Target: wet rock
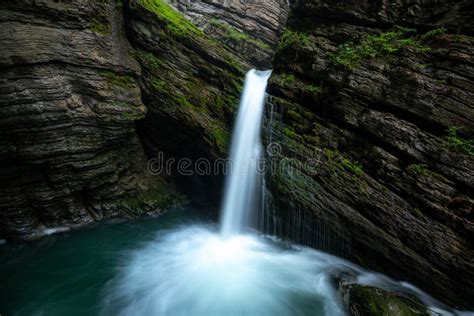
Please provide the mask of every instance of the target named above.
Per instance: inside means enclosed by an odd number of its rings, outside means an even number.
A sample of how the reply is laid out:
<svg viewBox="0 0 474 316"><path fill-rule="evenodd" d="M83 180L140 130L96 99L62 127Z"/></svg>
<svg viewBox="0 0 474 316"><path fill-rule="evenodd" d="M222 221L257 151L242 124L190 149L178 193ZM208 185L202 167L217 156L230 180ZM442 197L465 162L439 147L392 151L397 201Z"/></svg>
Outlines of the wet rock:
<svg viewBox="0 0 474 316"><path fill-rule="evenodd" d="M343 301L350 315L355 316L404 316L421 315L426 316L430 315L426 306L415 297L405 294L387 291L379 288L368 286L364 286L356 284L345 284L341 283L340 290L343 296Z"/></svg>

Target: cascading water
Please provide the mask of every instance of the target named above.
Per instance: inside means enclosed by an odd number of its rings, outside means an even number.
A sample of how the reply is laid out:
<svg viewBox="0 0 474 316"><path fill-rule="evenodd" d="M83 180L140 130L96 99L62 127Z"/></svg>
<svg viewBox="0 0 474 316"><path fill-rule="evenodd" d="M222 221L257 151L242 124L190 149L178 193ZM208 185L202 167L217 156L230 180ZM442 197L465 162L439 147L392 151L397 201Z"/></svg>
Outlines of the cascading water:
<svg viewBox="0 0 474 316"><path fill-rule="evenodd" d="M223 205L221 213L221 233L226 236L236 233L250 221L251 213L254 208L256 186L258 178L257 171L257 167L258 161L261 156L261 147L260 132L265 99L265 93L268 79L272 71L258 71L254 69L247 73L246 77L244 90L241 98L239 110L233 134L231 145L230 156L232 165L231 172L227 177Z"/></svg>
<svg viewBox="0 0 474 316"><path fill-rule="evenodd" d="M297 315L336 316L345 314L340 298L333 286L332 278L337 271L345 271L357 277L361 283L408 292L418 296L429 306L439 305L419 290L407 284L397 282L378 274L371 273L349 262L313 249L284 243L274 239L245 232L241 229L250 223L249 218L254 207L253 202L258 180L256 165L261 152L260 133L266 86L271 72L251 70L247 75L232 142L231 156L234 167L227 180L222 210L220 234L214 225L197 224L159 231L156 239L148 242L139 249L129 254L120 268L116 277L109 282L105 292L102 309L102 315L126 316L145 315ZM436 309L446 315L453 314Z"/></svg>

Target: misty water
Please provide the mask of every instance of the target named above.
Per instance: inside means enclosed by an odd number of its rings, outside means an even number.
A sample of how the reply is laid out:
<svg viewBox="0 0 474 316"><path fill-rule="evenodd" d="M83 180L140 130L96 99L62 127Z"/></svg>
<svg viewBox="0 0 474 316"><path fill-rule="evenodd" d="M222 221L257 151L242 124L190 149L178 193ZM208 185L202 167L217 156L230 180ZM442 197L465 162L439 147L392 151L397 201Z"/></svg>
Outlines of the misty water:
<svg viewBox="0 0 474 316"><path fill-rule="evenodd" d="M379 274L372 273L341 259L310 248L296 245L250 231L228 239L222 239L218 225L204 213L189 209L173 210L161 217L119 223L115 222L102 223L77 231L48 236L39 241L19 244L9 243L0 246L0 305L2 315L71 315L304 315L337 315L344 312L338 295L330 278L344 270L353 273L361 284L372 284L390 289L395 289L419 295L428 305L437 304L427 296L405 283L399 283Z"/></svg>

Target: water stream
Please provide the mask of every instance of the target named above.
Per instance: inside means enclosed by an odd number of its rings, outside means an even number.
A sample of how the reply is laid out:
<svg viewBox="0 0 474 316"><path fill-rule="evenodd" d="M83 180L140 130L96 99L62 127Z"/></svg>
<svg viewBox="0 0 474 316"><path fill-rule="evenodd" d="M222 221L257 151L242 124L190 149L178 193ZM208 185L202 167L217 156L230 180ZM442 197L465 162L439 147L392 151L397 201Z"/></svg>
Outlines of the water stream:
<svg viewBox="0 0 474 316"><path fill-rule="evenodd" d="M221 232L226 236L237 233L251 221L252 213L256 209L255 205L256 191L258 178L257 167L258 161L261 156L261 139L260 134L267 82L272 71L262 71L252 70L247 73L236 122L233 133L231 145L230 155L233 171L227 177L226 186L224 195L221 219Z"/></svg>

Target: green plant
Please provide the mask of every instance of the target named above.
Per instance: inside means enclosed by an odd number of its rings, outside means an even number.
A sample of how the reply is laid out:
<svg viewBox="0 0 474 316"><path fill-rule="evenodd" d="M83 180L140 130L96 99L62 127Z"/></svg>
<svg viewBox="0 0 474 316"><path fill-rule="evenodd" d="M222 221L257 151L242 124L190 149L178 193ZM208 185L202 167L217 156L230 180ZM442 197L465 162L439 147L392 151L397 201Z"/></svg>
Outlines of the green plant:
<svg viewBox="0 0 474 316"><path fill-rule="evenodd" d="M470 156L474 156L474 139L465 139L458 135L458 131L461 129L457 127L450 127L447 131L447 136L445 137L446 145L449 149L452 149Z"/></svg>
<svg viewBox="0 0 474 316"><path fill-rule="evenodd" d="M193 108L195 107L182 95L180 94L175 96L174 97L174 101L180 105L184 107Z"/></svg>
<svg viewBox="0 0 474 316"><path fill-rule="evenodd" d="M157 58L154 54L147 52L141 52L139 54L142 59L146 64L151 71L155 72L159 70L162 67L163 63L160 59Z"/></svg>
<svg viewBox="0 0 474 316"><path fill-rule="evenodd" d="M152 86L155 90L159 92L164 92L162 91L167 90L167 85L166 81L163 80L158 78L153 78L151 81Z"/></svg>
<svg viewBox="0 0 474 316"><path fill-rule="evenodd" d="M439 35L445 34L446 33L446 29L442 27L440 28L429 31L421 36L420 39L424 41L427 40L428 40Z"/></svg>
<svg viewBox="0 0 474 316"><path fill-rule="evenodd" d="M323 92L323 88L320 86L313 85L310 85L306 86L306 91L313 95L317 95L322 93Z"/></svg>
<svg viewBox="0 0 474 316"><path fill-rule="evenodd" d="M424 164L410 164L406 169L408 172L415 175L430 176L432 175L432 172L428 169L428 165Z"/></svg>
<svg viewBox="0 0 474 316"><path fill-rule="evenodd" d="M360 176L363 174L363 170L361 165L360 164L351 162L349 159L344 158L341 163L344 169L350 172L354 175L356 176Z"/></svg>
<svg viewBox="0 0 474 316"><path fill-rule="evenodd" d="M291 86L294 83L295 79L295 78L293 74L286 74L284 73L280 75L281 81L282 86L285 87Z"/></svg>
<svg viewBox="0 0 474 316"><path fill-rule="evenodd" d="M431 51L429 47L420 44L418 40L415 36L416 31L417 30L398 26L396 26L392 29L378 35L369 35L365 37L357 44L350 42L340 45L335 53L330 55L332 62L337 65L341 65L347 68L351 69L357 66L362 60L390 55L395 53L405 47L411 47L420 52L426 52Z"/></svg>
<svg viewBox="0 0 474 316"><path fill-rule="evenodd" d="M288 137L291 138L295 138L297 135L293 129L286 127L283 129L283 133Z"/></svg>
<svg viewBox="0 0 474 316"><path fill-rule="evenodd" d="M284 49L296 43L300 44L304 46L310 45L311 42L308 35L304 33L290 30L289 29L285 29L285 30L281 36L279 44L279 49Z"/></svg>
<svg viewBox="0 0 474 316"><path fill-rule="evenodd" d="M218 126L219 127L214 127L211 132L216 143L216 144L221 152L225 152L226 149L228 145L230 137L228 131L223 128Z"/></svg>

